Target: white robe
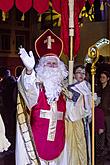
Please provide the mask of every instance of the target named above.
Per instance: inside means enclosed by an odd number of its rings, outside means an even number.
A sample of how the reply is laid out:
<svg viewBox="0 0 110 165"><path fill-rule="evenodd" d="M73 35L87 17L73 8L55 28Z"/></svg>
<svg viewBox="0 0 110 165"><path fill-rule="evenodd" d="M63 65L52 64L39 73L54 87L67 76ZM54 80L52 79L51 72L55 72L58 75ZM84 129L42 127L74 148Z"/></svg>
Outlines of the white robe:
<svg viewBox="0 0 110 165"><path fill-rule="evenodd" d="M52 161L48 162L43 160L42 161L39 157L41 165L85 165L87 164L86 153L86 149L84 133L83 125L82 125L81 121L80 121L81 125L80 123L81 128L79 132L78 130L77 133L79 133L79 140L82 140L82 146L81 146L78 148L78 141L76 145L76 140L74 128L75 130L77 126L77 122L76 120L81 120L82 117L83 117L82 114L78 113L80 114L75 115L75 117L71 123L71 121L67 121L65 122L66 128L66 140L64 149L60 156L56 159ZM33 71L31 75L29 75L25 74L25 70L24 70L21 76L18 80L18 88L24 99L27 106L29 110L36 104L39 94L39 85L35 82L37 82L36 76L34 70ZM25 148L20 130L19 124L17 121L17 126L16 145L16 165L26 165L30 163L29 156L28 156ZM66 118L71 120L71 116L70 118L72 112L67 114L65 115L68 117ZM80 152L80 158L78 157L79 153L77 153L81 150L78 151L78 150L79 148L83 150L83 152ZM34 162L33 161L33 165L37 165L40 163ZM74 111L73 111L74 114L76 112ZM70 135L72 132L72 136ZM68 109L67 113L69 111ZM73 126L76 125L76 127ZM72 105L73 107L73 104ZM74 107L73 108L74 110Z"/></svg>

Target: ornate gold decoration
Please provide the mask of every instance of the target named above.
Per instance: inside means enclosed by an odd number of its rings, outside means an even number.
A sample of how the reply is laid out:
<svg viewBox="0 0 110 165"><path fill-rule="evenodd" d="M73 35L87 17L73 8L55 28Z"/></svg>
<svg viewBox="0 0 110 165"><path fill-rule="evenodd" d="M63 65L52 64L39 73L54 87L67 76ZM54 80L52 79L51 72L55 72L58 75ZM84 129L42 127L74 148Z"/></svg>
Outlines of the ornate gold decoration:
<svg viewBox="0 0 110 165"><path fill-rule="evenodd" d="M88 12L85 5L84 7L83 7L80 13L79 17L79 21L81 21L81 27L82 25L82 21L81 20L85 17L89 19L91 21L95 20L94 19L94 4L92 4L91 8L90 8Z"/></svg>
<svg viewBox="0 0 110 165"><path fill-rule="evenodd" d="M96 164L94 163L95 153L95 149L94 144L95 146L94 131L95 124L94 121L94 90L95 82L94 82L96 71L96 67L95 65L99 58L99 50L106 45L110 43L110 41L108 39L104 38L101 39L95 43L95 44L90 47L89 47L88 51L88 55L92 60L91 72L92 78L92 165Z"/></svg>
<svg viewBox="0 0 110 165"><path fill-rule="evenodd" d="M24 21L25 17L24 12L21 18L21 21Z"/></svg>
<svg viewBox="0 0 110 165"><path fill-rule="evenodd" d="M40 14L38 18L38 22L41 22L43 16L45 15L45 20L47 21L51 21L52 19L53 23L53 26L57 26L60 27L61 25L61 14L60 14L53 9L52 8L52 4L53 3L49 2L49 10L43 14Z"/></svg>

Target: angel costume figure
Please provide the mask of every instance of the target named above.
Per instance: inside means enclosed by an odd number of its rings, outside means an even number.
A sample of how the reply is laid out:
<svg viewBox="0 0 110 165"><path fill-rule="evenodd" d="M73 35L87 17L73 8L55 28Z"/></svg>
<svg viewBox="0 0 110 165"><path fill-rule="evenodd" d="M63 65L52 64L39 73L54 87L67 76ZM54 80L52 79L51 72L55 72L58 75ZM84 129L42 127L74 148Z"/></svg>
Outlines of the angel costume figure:
<svg viewBox="0 0 110 165"><path fill-rule="evenodd" d="M74 68L74 83L69 87L70 89L71 92L72 90L73 95L72 99L75 104L77 100L80 96L81 95L83 95L83 101L84 107L83 105L83 110L81 111L83 116L83 121L85 130L85 134L87 146L88 156L88 165L91 165L91 147L90 134L89 123L91 122L92 110L91 112L92 107L91 102L92 98L91 89L90 83L85 80L85 68L83 66L79 65Z"/></svg>
<svg viewBox="0 0 110 165"><path fill-rule="evenodd" d="M25 165L30 164L37 165L35 164L48 165L78 165L81 163L75 163L73 159L69 164L68 155L71 151L69 149L66 141L65 126L66 100L62 92L62 81L68 76L68 72L63 62L59 58L62 52L63 48L63 44L61 39L57 36L50 30L48 29L36 40L35 45L35 49L37 54L40 58L38 65L35 65L34 57L32 51L29 52L29 56L24 48L20 48L20 57L24 64L25 68L22 73L18 80L18 88L25 102L30 114L30 118L28 118L30 121L30 125L25 122L27 121L26 112L24 112L23 107L26 111L26 109L20 101L22 97L18 97L18 110L17 115L18 119L17 124L17 129L16 152L16 165ZM86 145L83 145L83 150L85 154ZM77 151L74 151L75 155L71 158L73 158L77 155ZM82 164L86 164L83 158L82 159ZM30 130L30 126L31 124L31 132Z"/></svg>

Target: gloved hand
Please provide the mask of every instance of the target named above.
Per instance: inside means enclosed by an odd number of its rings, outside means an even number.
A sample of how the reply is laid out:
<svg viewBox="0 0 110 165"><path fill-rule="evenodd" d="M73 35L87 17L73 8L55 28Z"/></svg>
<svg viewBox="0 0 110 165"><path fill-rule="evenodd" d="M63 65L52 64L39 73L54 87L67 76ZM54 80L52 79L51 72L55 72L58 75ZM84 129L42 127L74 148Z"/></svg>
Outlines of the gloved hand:
<svg viewBox="0 0 110 165"><path fill-rule="evenodd" d="M35 60L33 54L32 50L31 52L30 50L29 55L24 48L20 48L19 50L21 51L19 51L20 57L23 63L27 69L29 71L33 69L35 65Z"/></svg>

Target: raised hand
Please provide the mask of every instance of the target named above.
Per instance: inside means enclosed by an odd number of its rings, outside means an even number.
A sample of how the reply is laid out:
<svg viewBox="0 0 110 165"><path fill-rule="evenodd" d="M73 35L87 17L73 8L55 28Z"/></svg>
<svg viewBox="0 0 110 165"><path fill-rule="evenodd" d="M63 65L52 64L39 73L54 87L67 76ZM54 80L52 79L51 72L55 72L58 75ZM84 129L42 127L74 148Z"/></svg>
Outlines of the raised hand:
<svg viewBox="0 0 110 165"><path fill-rule="evenodd" d="M29 55L24 48L19 48L19 51L20 57L23 63L27 69L29 71L30 71L34 68L35 64L35 60L33 54L33 52L31 51L29 51Z"/></svg>

